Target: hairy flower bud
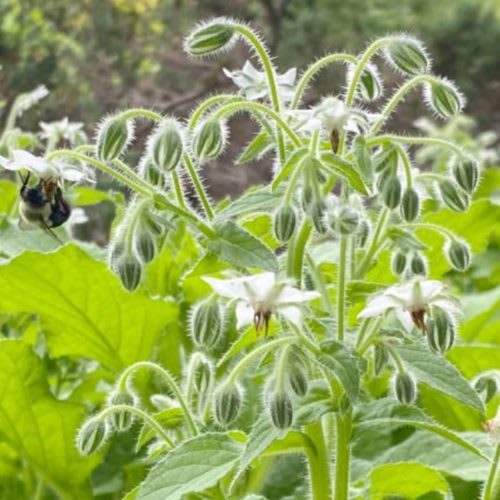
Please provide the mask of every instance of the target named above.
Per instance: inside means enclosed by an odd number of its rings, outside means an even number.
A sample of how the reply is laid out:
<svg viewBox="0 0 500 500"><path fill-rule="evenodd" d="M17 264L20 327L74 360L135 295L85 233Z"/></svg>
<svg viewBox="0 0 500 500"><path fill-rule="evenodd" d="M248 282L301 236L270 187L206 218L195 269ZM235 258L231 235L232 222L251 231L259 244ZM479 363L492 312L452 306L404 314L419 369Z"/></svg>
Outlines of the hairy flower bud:
<svg viewBox="0 0 500 500"><path fill-rule="evenodd" d="M366 244L367 243L370 232L370 227L368 222L364 219L363 218L360 222L359 228L357 234L357 243L359 247L359 248L363 248Z"/></svg>
<svg viewBox="0 0 500 500"><path fill-rule="evenodd" d="M183 142L179 123L173 119L166 119L154 133L150 140L149 144L152 163L161 171L172 171L177 167L181 160L183 152Z"/></svg>
<svg viewBox="0 0 500 500"><path fill-rule="evenodd" d="M400 250L393 253L391 260L391 267L394 274L398 276L402 275L405 271L407 266L407 257L406 253Z"/></svg>
<svg viewBox="0 0 500 500"><path fill-rule="evenodd" d="M221 337L223 329L223 314L220 305L215 301L208 299L195 305L192 311L190 326L190 332L194 343L198 346L209 350L216 346Z"/></svg>
<svg viewBox="0 0 500 500"><path fill-rule="evenodd" d="M386 48L385 53L386 58L394 68L406 74L413 76L421 73L425 73L430 67L430 61L426 51L422 43L418 40L414 38L406 36L395 36L390 42Z"/></svg>
<svg viewBox="0 0 500 500"><path fill-rule="evenodd" d="M186 39L184 45L185 51L192 56L205 56L214 54L230 47L236 38L235 29L227 19L216 19L208 23L203 23L196 27Z"/></svg>
<svg viewBox="0 0 500 500"><path fill-rule="evenodd" d="M427 276L427 265L424 257L419 253L414 253L410 261L410 266L411 272L415 275Z"/></svg>
<svg viewBox="0 0 500 500"><path fill-rule="evenodd" d="M386 347L382 344L376 344L374 348L374 374L379 375L387 364L389 360L389 355Z"/></svg>
<svg viewBox="0 0 500 500"><path fill-rule="evenodd" d="M194 135L192 149L193 147L193 152L200 164L202 164L217 157L224 149L226 142L226 131L224 121L213 119L208 119L197 128Z"/></svg>
<svg viewBox="0 0 500 500"><path fill-rule="evenodd" d="M286 242L290 240L295 230L297 217L295 211L292 206L288 205L282 205L277 211L274 215L273 222L273 229L275 237L281 242Z"/></svg>
<svg viewBox="0 0 500 500"><path fill-rule="evenodd" d="M471 257L471 252L466 242L458 239L454 239L449 241L445 247L445 254L453 268L458 271L466 271L470 267Z"/></svg>
<svg viewBox="0 0 500 500"><path fill-rule="evenodd" d="M344 207L340 212L338 218L338 228L340 233L344 235L348 235L352 234L356 232L359 226L359 221L360 219L359 214L356 210L349 207Z"/></svg>
<svg viewBox="0 0 500 500"><path fill-rule="evenodd" d="M193 355L192 360L190 367L193 371L193 376L194 386L196 390L199 394L206 392L211 385L213 377L213 368L212 364L206 357L199 353L194 353L198 356Z"/></svg>
<svg viewBox="0 0 500 500"><path fill-rule="evenodd" d="M455 159L452 166L452 173L458 185L465 191L471 194L475 189L478 183L479 177L479 163L474 159L469 157L465 158Z"/></svg>
<svg viewBox="0 0 500 500"><path fill-rule="evenodd" d="M155 186L161 187L165 186L165 181L166 181L164 173L162 172L154 165L149 156L147 156L140 161L138 169L139 175L145 180L151 184Z"/></svg>
<svg viewBox="0 0 500 500"><path fill-rule="evenodd" d="M112 414L109 419L114 429L119 432L125 432L132 426L134 419L134 415L129 412L124 410L120 410ZM120 391L116 391L111 394L108 400L108 406L124 405L131 406L135 406L135 399L133 395L125 389Z"/></svg>
<svg viewBox="0 0 500 500"><path fill-rule="evenodd" d="M400 204L402 187L399 178L395 175L391 175L385 182L383 186L382 193L382 199L384 203L388 208L393 209L397 207Z"/></svg>
<svg viewBox="0 0 500 500"><path fill-rule="evenodd" d="M420 202L419 197L416 191L412 187L405 190L402 197L400 209L402 218L407 222L413 222L418 216L420 208Z"/></svg>
<svg viewBox="0 0 500 500"><path fill-rule="evenodd" d="M464 99L453 83L445 79L441 79L435 80L425 85L424 89L424 93L427 103L433 111L443 118L448 118L460 112L464 104Z"/></svg>
<svg viewBox="0 0 500 500"><path fill-rule="evenodd" d="M469 195L461 189L454 183L450 181L446 180L439 185L441 196L445 204L451 209L455 211L460 212L464 211L468 208L470 201Z"/></svg>
<svg viewBox="0 0 500 500"><path fill-rule="evenodd" d="M100 127L97 137L97 155L100 161L111 161L118 158L125 150L133 135L133 129L131 124L118 116L112 116L104 121Z"/></svg>
<svg viewBox="0 0 500 500"><path fill-rule="evenodd" d="M138 287L142 278L142 266L138 259L132 255L124 254L113 263L113 268L119 277L123 285L127 290L132 291Z"/></svg>
<svg viewBox="0 0 500 500"><path fill-rule="evenodd" d="M288 371L288 375L290 386L295 394L298 396L303 396L307 393L308 387L308 382L306 374L302 366L298 363L292 363Z"/></svg>
<svg viewBox="0 0 500 500"><path fill-rule="evenodd" d="M79 431L76 440L76 446L80 454L84 456L88 456L98 450L105 442L108 436L108 429L106 421L96 418L91 418L85 422Z"/></svg>
<svg viewBox="0 0 500 500"><path fill-rule="evenodd" d="M268 399L269 411L272 422L275 427L281 430L287 429L292 425L293 419L293 407L291 399L285 391L279 391L269 394Z"/></svg>
<svg viewBox="0 0 500 500"><path fill-rule="evenodd" d="M395 395L399 402L407 405L412 403L416 400L417 390L416 384L413 378L406 372L399 372L396 376L394 382Z"/></svg>
<svg viewBox="0 0 500 500"><path fill-rule="evenodd" d="M377 154L375 158L375 172L382 172L388 170L391 172L395 171L397 169L399 161L399 154L398 149L391 144L385 144L380 150Z"/></svg>
<svg viewBox="0 0 500 500"><path fill-rule="evenodd" d="M311 186L305 185L302 190L301 203L302 207L305 212L309 212L312 206L312 204L314 200L314 195L313 190Z"/></svg>
<svg viewBox="0 0 500 500"><path fill-rule="evenodd" d="M144 263L148 263L152 261L156 254L157 249L157 245L155 235L147 229L139 229L134 236L134 246L136 253L140 260Z"/></svg>
<svg viewBox="0 0 500 500"><path fill-rule="evenodd" d="M491 375L481 375L475 380L474 385L474 389L480 394L481 394L486 404L493 399L496 395L499 389L498 379L495 375Z"/></svg>
<svg viewBox="0 0 500 500"><path fill-rule="evenodd" d="M429 346L435 352L443 354L447 352L453 345L455 336L455 326L453 321L449 315L440 309L436 309L432 312L432 316L429 320L427 326L427 338Z"/></svg>
<svg viewBox="0 0 500 500"><path fill-rule="evenodd" d="M214 414L217 421L220 425L225 427L232 423L238 416L242 406L243 397L241 389L235 384L230 384L226 383L217 390L214 395Z"/></svg>
<svg viewBox="0 0 500 500"><path fill-rule="evenodd" d="M356 88L357 96L361 99L367 101L373 101L379 98L383 93L383 88L382 83L378 69L374 64L368 63L363 70L360 79L357 89ZM350 83L353 77L357 65L351 65L348 72L347 81Z"/></svg>
<svg viewBox="0 0 500 500"><path fill-rule="evenodd" d="M315 229L318 233L323 234L327 231L328 227L326 219L326 206L323 200L318 201L314 202L311 208L311 218Z"/></svg>

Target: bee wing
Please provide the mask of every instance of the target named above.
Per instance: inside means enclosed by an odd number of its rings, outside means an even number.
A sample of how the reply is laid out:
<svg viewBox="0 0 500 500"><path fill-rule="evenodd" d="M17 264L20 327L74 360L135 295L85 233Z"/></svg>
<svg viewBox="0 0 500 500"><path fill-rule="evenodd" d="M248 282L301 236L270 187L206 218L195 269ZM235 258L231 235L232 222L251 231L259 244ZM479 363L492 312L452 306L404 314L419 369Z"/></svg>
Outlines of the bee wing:
<svg viewBox="0 0 500 500"><path fill-rule="evenodd" d="M44 220L42 223L42 228L51 236L58 242L62 245L64 244L63 242L54 232L47 224Z"/></svg>
<svg viewBox="0 0 500 500"><path fill-rule="evenodd" d="M28 231L33 230L38 228L38 226L34 224L28 222L21 218L20 218L18 222L18 228L22 230L23 231Z"/></svg>

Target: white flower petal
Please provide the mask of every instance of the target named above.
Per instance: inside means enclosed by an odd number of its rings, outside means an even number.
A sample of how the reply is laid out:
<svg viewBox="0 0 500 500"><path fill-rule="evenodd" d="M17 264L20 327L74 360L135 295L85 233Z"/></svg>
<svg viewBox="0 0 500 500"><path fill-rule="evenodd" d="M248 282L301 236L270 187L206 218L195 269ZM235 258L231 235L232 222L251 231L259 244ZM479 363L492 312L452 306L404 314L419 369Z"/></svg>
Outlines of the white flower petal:
<svg viewBox="0 0 500 500"><path fill-rule="evenodd" d="M433 280L424 280L420 281L421 288L423 297L430 302L435 295L440 293L445 290L445 286L439 281Z"/></svg>
<svg viewBox="0 0 500 500"><path fill-rule="evenodd" d="M244 284L243 285L246 290L251 290L251 298L257 302L266 302L271 295L276 283L276 278L275 273L269 272L262 273L250 276L243 279Z"/></svg>
<svg viewBox="0 0 500 500"><path fill-rule="evenodd" d="M401 302L397 299L393 297L383 294L384 295L379 295L370 300L365 308L361 312L358 316L360 318L366 318L378 316L384 314L387 310L401 307Z"/></svg>
<svg viewBox="0 0 500 500"><path fill-rule="evenodd" d="M410 313L404 310L400 309L396 309L395 312L398 319L406 332L411 332L415 326L410 314Z"/></svg>
<svg viewBox="0 0 500 500"><path fill-rule="evenodd" d="M289 286L284 286L278 296L276 297L275 302L277 304L289 304L306 302L320 297L320 293L315 291L303 291L293 287Z"/></svg>
<svg viewBox="0 0 500 500"><path fill-rule="evenodd" d="M223 297L228 298L236 298L246 300L248 299L248 295L241 278L234 279L230 280L224 280L213 278L207 277L203 277L203 280L208 283L217 294Z"/></svg>
<svg viewBox="0 0 500 500"><path fill-rule="evenodd" d="M253 307L244 301L239 301L236 306L237 330L252 324L254 321L254 317L255 313Z"/></svg>
<svg viewBox="0 0 500 500"><path fill-rule="evenodd" d="M302 315L301 310L299 306L289 305L280 305L277 310L280 315L282 315L285 319L289 321L298 327L301 327L302 321Z"/></svg>

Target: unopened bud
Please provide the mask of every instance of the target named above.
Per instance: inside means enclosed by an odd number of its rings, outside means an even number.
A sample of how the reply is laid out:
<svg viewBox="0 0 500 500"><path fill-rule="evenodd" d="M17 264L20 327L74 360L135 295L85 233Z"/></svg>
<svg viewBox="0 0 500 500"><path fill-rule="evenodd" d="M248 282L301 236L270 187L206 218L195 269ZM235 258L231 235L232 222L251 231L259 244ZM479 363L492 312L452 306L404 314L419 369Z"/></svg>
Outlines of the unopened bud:
<svg viewBox="0 0 500 500"><path fill-rule="evenodd" d="M401 193L402 189L400 179L395 175L391 175L384 183L382 190L382 199L384 203L388 208L392 209L396 208L399 204L401 200Z"/></svg>
<svg viewBox="0 0 500 500"><path fill-rule="evenodd" d="M140 260L144 263L148 263L152 261L155 256L157 248L156 238L153 233L147 230L139 230L134 236L134 245L136 253Z"/></svg>
<svg viewBox="0 0 500 500"><path fill-rule="evenodd" d="M397 399L400 402L408 405L414 402L416 398L417 392L416 384L413 378L406 372L401 372L396 375L394 383L395 393Z"/></svg>
<svg viewBox="0 0 500 500"><path fill-rule="evenodd" d="M114 116L105 120L100 127L97 137L97 155L99 160L108 162L118 158L125 150L133 135L133 129L131 124L118 116Z"/></svg>
<svg viewBox="0 0 500 500"><path fill-rule="evenodd" d="M98 418L91 418L85 422L79 431L76 440L76 446L80 454L84 456L87 456L97 451L105 442L108 436L108 430L106 421Z"/></svg>
<svg viewBox="0 0 500 500"><path fill-rule="evenodd" d="M323 234L327 231L328 227L326 219L326 206L323 200L318 201L314 202L311 208L311 217L314 227L318 233Z"/></svg>
<svg viewBox="0 0 500 500"><path fill-rule="evenodd" d="M281 242L286 242L290 240L295 230L297 217L295 211L292 206L288 205L282 205L277 211L274 215L273 222L273 229L275 237Z"/></svg>
<svg viewBox="0 0 500 500"><path fill-rule="evenodd" d="M135 417L129 411L121 410L113 413L109 419L114 429L119 432L126 432L132 425ZM125 390L113 392L110 396L108 402L108 406L124 405L131 406L135 406L135 398L131 393Z"/></svg>
<svg viewBox="0 0 500 500"><path fill-rule="evenodd" d="M380 344L376 344L374 348L374 374L379 375L387 364L389 360L389 355L387 349L384 345Z"/></svg>
<svg viewBox="0 0 500 500"><path fill-rule="evenodd" d="M308 387L308 382L306 374L303 368L298 363L293 363L290 368L288 374L290 386L295 394L299 396L303 396L307 393Z"/></svg>
<svg viewBox="0 0 500 500"><path fill-rule="evenodd" d="M391 263L392 270L394 274L400 276L405 272L407 264L407 256L405 252L399 250L394 252L392 256Z"/></svg>
<svg viewBox="0 0 500 500"><path fill-rule="evenodd" d="M308 187L307 185L303 187L301 199L301 203L302 207L305 212L309 212L311 207L314 200L314 195L313 190L309 185Z"/></svg>
<svg viewBox="0 0 500 500"><path fill-rule="evenodd" d="M200 164L202 164L217 157L224 149L226 142L226 136L225 125L222 120L208 119L199 126L195 133L193 141L193 152Z"/></svg>
<svg viewBox="0 0 500 500"><path fill-rule="evenodd" d="M271 394L268 399L270 417L274 426L280 430L284 430L290 427L293 422L293 406L290 397L283 391L279 391Z"/></svg>
<svg viewBox="0 0 500 500"><path fill-rule="evenodd" d="M201 353L194 353L191 358L189 366L189 370L192 371L194 386L197 393L201 394L208 390L211 384L213 377L213 367L211 362Z"/></svg>
<svg viewBox="0 0 500 500"><path fill-rule="evenodd" d="M241 389L235 384L225 384L216 391L214 398L214 412L217 422L222 426L227 426L233 422L238 416L241 409L243 399Z"/></svg>
<svg viewBox="0 0 500 500"><path fill-rule="evenodd" d="M236 37L234 28L226 19L216 19L208 23L202 24L196 27L190 35L186 38L184 46L187 53L193 56L201 56L212 55L230 47Z"/></svg>
<svg viewBox="0 0 500 500"><path fill-rule="evenodd" d="M432 110L443 118L448 118L459 113L463 107L464 103L464 99L453 83L444 79L439 79L427 84L424 88L426 101Z"/></svg>
<svg viewBox="0 0 500 500"><path fill-rule="evenodd" d="M360 222L359 228L357 234L357 243L360 248L363 248L366 244L367 243L370 232L370 227L368 222L364 219L363 218Z"/></svg>
<svg viewBox="0 0 500 500"><path fill-rule="evenodd" d="M460 212L464 211L468 208L470 201L469 195L453 182L446 180L439 185L442 199L447 206L451 209L455 211Z"/></svg>
<svg viewBox="0 0 500 500"><path fill-rule="evenodd" d="M154 133L150 140L150 151L153 164L161 171L171 171L175 169L181 160L183 151L183 143L179 125L176 120L171 119L167 119Z"/></svg>
<svg viewBox="0 0 500 500"><path fill-rule="evenodd" d="M223 316L221 306L215 301L210 299L200 302L194 306L190 323L190 328L191 336L195 344L201 348L210 349L217 345L221 337L223 329Z"/></svg>
<svg viewBox="0 0 500 500"><path fill-rule="evenodd" d="M420 208L420 202L419 197L416 191L412 188L408 188L404 193L401 200L401 205L400 209L402 218L407 222L413 222L418 216Z"/></svg>
<svg viewBox="0 0 500 500"><path fill-rule="evenodd" d="M113 266L123 285L127 290L132 291L136 289L139 285L142 277L142 264L132 255L126 255L124 254L114 262Z"/></svg>
<svg viewBox="0 0 500 500"><path fill-rule="evenodd" d="M385 144L377 154L375 158L375 172L382 172L388 170L391 172L395 171L397 169L399 161L399 154L398 149L391 144Z"/></svg>
<svg viewBox="0 0 500 500"><path fill-rule="evenodd" d="M497 377L493 375L481 375L475 380L474 385L474 389L480 394L481 394L486 404L493 399L496 395L499 389L499 385Z"/></svg>
<svg viewBox="0 0 500 500"><path fill-rule="evenodd" d="M446 353L453 346L455 335L455 327L453 321L446 312L436 308L433 312L431 317L428 322L427 327L427 338L429 346L435 352L442 354Z"/></svg>
<svg viewBox="0 0 500 500"><path fill-rule="evenodd" d="M478 183L479 177L479 165L477 161L470 157L468 158L461 158L454 161L452 168L452 172L456 181L461 188L468 193L473 193Z"/></svg>
<svg viewBox="0 0 500 500"><path fill-rule="evenodd" d="M430 61L423 45L420 41L414 38L406 36L398 36L393 38L390 43L386 48L385 55L394 68L406 74L413 76L421 73L425 73L430 67Z"/></svg>
<svg viewBox="0 0 500 500"><path fill-rule="evenodd" d="M411 272L415 275L427 276L427 265L425 259L422 255L418 253L414 253L414 254L411 259L410 264L410 266Z"/></svg>
<svg viewBox="0 0 500 500"><path fill-rule="evenodd" d="M461 272L465 271L470 267L471 257L471 253L468 245L462 240L454 239L449 241L445 247L447 257L450 263L454 269Z"/></svg>
<svg viewBox="0 0 500 500"><path fill-rule="evenodd" d="M382 83L378 69L374 64L368 63L363 70L361 76L357 90L357 94L362 100L369 101L373 101L377 99L382 95L383 91ZM351 64L348 75L348 81L350 82L355 71L356 66Z"/></svg>
<svg viewBox="0 0 500 500"><path fill-rule="evenodd" d="M349 207L344 207L340 212L338 218L338 228L340 233L344 235L349 235L354 233L357 231L359 224L359 213L355 210Z"/></svg>
<svg viewBox="0 0 500 500"><path fill-rule="evenodd" d="M155 186L162 187L165 185L165 177L163 173L153 164L149 156L141 160L138 170L141 177L145 180L151 184Z"/></svg>

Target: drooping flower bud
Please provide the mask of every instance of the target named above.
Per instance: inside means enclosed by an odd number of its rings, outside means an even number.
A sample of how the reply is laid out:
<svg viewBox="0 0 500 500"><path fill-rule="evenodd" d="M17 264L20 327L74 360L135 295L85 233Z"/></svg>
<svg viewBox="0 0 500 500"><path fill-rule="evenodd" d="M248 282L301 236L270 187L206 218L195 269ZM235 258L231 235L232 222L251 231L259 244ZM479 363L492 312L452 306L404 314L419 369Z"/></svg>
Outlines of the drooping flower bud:
<svg viewBox="0 0 500 500"><path fill-rule="evenodd" d="M133 128L131 122L126 121L118 116L111 116L103 122L99 129L97 137L97 155L99 160L107 162L116 159L122 154L133 137Z"/></svg>
<svg viewBox="0 0 500 500"><path fill-rule="evenodd" d="M301 203L302 207L305 212L309 212L312 206L312 204L314 200L314 195L312 187L308 185L307 185L303 187L301 195Z"/></svg>
<svg viewBox="0 0 500 500"><path fill-rule="evenodd" d="M393 253L391 260L391 267L394 274L398 276L402 275L405 271L407 266L407 257L406 253L400 250Z"/></svg>
<svg viewBox="0 0 500 500"><path fill-rule="evenodd" d="M479 165L477 161L471 157L454 159L452 166L452 173L458 185L465 191L470 194L473 193L478 183L479 177Z"/></svg>
<svg viewBox="0 0 500 500"><path fill-rule="evenodd" d="M374 348L374 373L376 376L380 374L389 361L389 355L386 347L382 344L376 344Z"/></svg>
<svg viewBox="0 0 500 500"><path fill-rule="evenodd" d="M427 276L427 266L425 258L419 253L414 253L410 262L410 266L411 272L415 275Z"/></svg>
<svg viewBox="0 0 500 500"><path fill-rule="evenodd" d="M348 235L352 234L356 232L359 226L360 217L358 211L349 207L344 207L340 212L338 216L338 229L340 233L344 235Z"/></svg>
<svg viewBox="0 0 500 500"><path fill-rule="evenodd" d="M483 398L486 404L493 399L496 395L499 389L499 384L498 377L492 374L484 374L486 375L481 375L475 380L474 384L474 388Z"/></svg>
<svg viewBox="0 0 500 500"><path fill-rule="evenodd" d="M192 146L194 155L200 164L206 163L206 162L215 158L222 153L226 143L226 128L225 124L222 120L208 119L199 126L195 132Z"/></svg>
<svg viewBox="0 0 500 500"><path fill-rule="evenodd" d="M112 414L109 419L114 429L119 432L125 432L132 426L134 419L134 415L126 410L118 411ZM128 390L118 390L111 393L111 394L108 400L108 406L124 405L131 406L135 406L135 398Z"/></svg>
<svg viewBox="0 0 500 500"><path fill-rule="evenodd" d="M288 371L288 375L290 386L295 394L298 396L303 396L307 393L308 387L308 382L306 374L301 364L294 362L296 363L292 363Z"/></svg>
<svg viewBox="0 0 500 500"><path fill-rule="evenodd" d="M402 188L399 178L395 175L391 175L385 182L383 186L382 193L382 199L384 203L388 208L393 209L400 205Z"/></svg>
<svg viewBox="0 0 500 500"><path fill-rule="evenodd" d="M455 326L452 320L446 312L436 308L433 312L431 317L428 322L427 327L427 338L429 346L435 352L442 354L446 353L453 346L455 335Z"/></svg>
<svg viewBox="0 0 500 500"><path fill-rule="evenodd" d="M417 394L417 389L416 384L414 380L411 375L406 372L399 372L396 376L394 382L395 395L399 402L407 405L411 404L415 401Z"/></svg>
<svg viewBox="0 0 500 500"><path fill-rule="evenodd" d="M359 228L357 234L357 244L359 248L363 248L366 244L367 243L370 232L370 227L368 222L364 219L363 218L360 222Z"/></svg>
<svg viewBox="0 0 500 500"><path fill-rule="evenodd" d="M209 350L216 346L220 339L222 334L224 321L221 307L218 302L210 299L197 303L193 308L190 323L190 331L193 341L198 347Z"/></svg>
<svg viewBox="0 0 500 500"><path fill-rule="evenodd" d="M113 268L119 277L123 285L127 290L132 291L138 287L142 278L142 265L135 256L128 254L124 254L113 263Z"/></svg>
<svg viewBox="0 0 500 500"><path fill-rule="evenodd" d="M292 206L288 205L282 205L277 211L274 215L273 222L273 229L275 237L281 242L286 242L290 240L295 230L297 217L295 211Z"/></svg>
<svg viewBox="0 0 500 500"><path fill-rule="evenodd" d="M150 139L149 144L151 158L152 162L159 171L172 171L177 167L181 160L183 152L183 143L180 125L175 119L167 119L159 126Z"/></svg>
<svg viewBox="0 0 500 500"><path fill-rule="evenodd" d="M470 266L471 258L471 252L469 247L465 241L457 239L452 239L454 240L449 241L445 247L445 252L446 256L451 264L455 270L463 272L467 270Z"/></svg>
<svg viewBox="0 0 500 500"><path fill-rule="evenodd" d="M452 82L445 79L436 79L424 86L424 94L427 103L433 111L443 118L449 118L459 113L463 107L464 103L464 99L456 87Z"/></svg>
<svg viewBox="0 0 500 500"><path fill-rule="evenodd" d="M271 393L268 397L269 412L273 425L280 430L288 429L293 424L293 407L291 399L285 391L281 391Z"/></svg>
<svg viewBox="0 0 500 500"><path fill-rule="evenodd" d="M445 204L451 209L455 211L460 212L465 211L468 207L470 202L470 198L468 194L461 189L454 183L450 181L446 180L439 184L441 196Z"/></svg>
<svg viewBox="0 0 500 500"><path fill-rule="evenodd" d="M318 233L323 234L327 231L328 227L326 219L326 204L322 199L313 203L311 209L311 218L315 229Z"/></svg>
<svg viewBox="0 0 500 500"><path fill-rule="evenodd" d="M76 446L80 454L84 456L87 456L97 451L105 442L108 436L108 427L106 421L96 418L91 418L85 422L79 431L76 440Z"/></svg>
<svg viewBox="0 0 500 500"><path fill-rule="evenodd" d="M402 218L407 222L413 222L418 216L420 208L420 202L419 197L416 191L412 188L407 188L403 194L401 201L401 205L400 209Z"/></svg>
<svg viewBox="0 0 500 500"><path fill-rule="evenodd" d="M385 56L388 61L394 68L404 73L412 76L427 72L430 67L430 61L422 42L412 37L404 36L395 36L385 49Z"/></svg>
<svg viewBox="0 0 500 500"><path fill-rule="evenodd" d="M361 99L367 101L373 101L379 98L383 93L382 81L377 67L373 63L368 63L363 70L361 76L357 89L356 88L357 96ZM355 65L351 65L348 72L347 81L350 83L353 77L356 67Z"/></svg>
<svg viewBox="0 0 500 500"><path fill-rule="evenodd" d="M164 173L159 170L153 163L149 155L140 160L138 168L138 172L141 177L142 178L151 184L155 186L161 187L165 186L166 179Z"/></svg>
<svg viewBox="0 0 500 500"><path fill-rule="evenodd" d="M233 422L238 416L242 406L243 397L242 392L238 385L225 383L214 393L214 414L217 421L221 426L227 426Z"/></svg>
<svg viewBox="0 0 500 500"><path fill-rule="evenodd" d="M211 385L213 377L213 366L209 359L200 353L194 353L191 358L190 367L189 369L193 371L193 375L194 387L198 394L201 394L207 391Z"/></svg>
<svg viewBox="0 0 500 500"><path fill-rule="evenodd" d="M382 146L382 147L375 157L375 172L382 172L388 170L391 172L395 171L397 169L399 161L399 152L397 148L393 145L388 143Z"/></svg>
<svg viewBox="0 0 500 500"><path fill-rule="evenodd" d="M228 19L220 18L215 19L208 23L201 24L194 29L186 39L184 45L185 51L192 56L203 56L212 55L229 48L234 42L236 38L235 30Z"/></svg>
<svg viewBox="0 0 500 500"><path fill-rule="evenodd" d="M134 246L136 253L140 260L144 263L148 263L152 261L156 254L157 248L157 244L155 236L152 232L146 229L140 229L134 233Z"/></svg>

